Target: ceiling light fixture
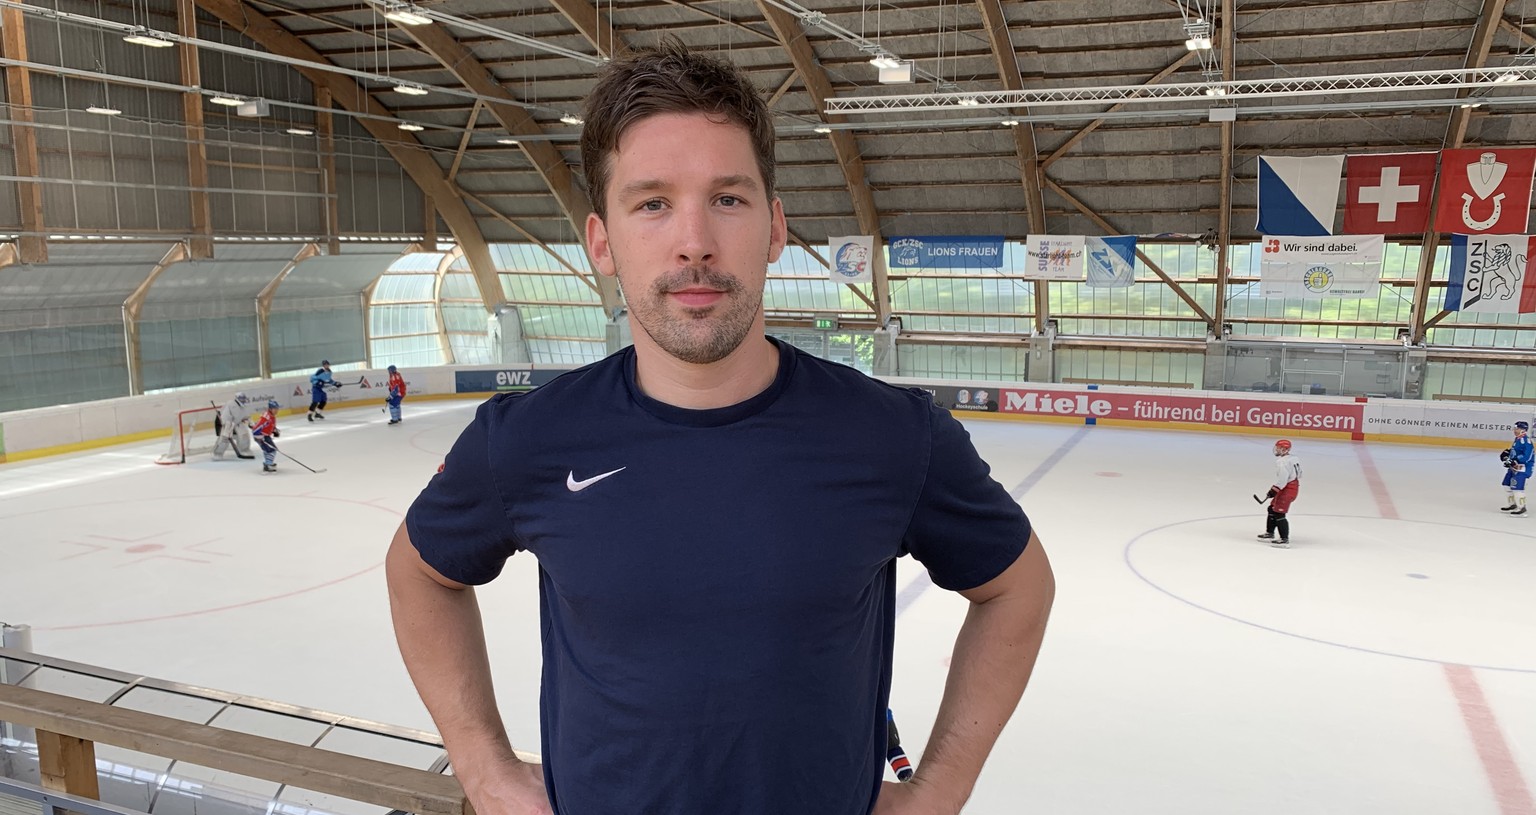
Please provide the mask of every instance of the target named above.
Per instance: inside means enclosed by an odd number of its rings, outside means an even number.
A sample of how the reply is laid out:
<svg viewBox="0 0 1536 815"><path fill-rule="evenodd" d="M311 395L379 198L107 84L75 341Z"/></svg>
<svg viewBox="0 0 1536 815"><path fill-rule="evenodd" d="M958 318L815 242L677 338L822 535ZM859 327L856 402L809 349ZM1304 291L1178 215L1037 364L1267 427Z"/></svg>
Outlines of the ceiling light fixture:
<svg viewBox="0 0 1536 815"><path fill-rule="evenodd" d="M239 97L223 94L216 93L210 98L210 102L214 104L229 107L237 107L246 101Z"/></svg>
<svg viewBox="0 0 1536 815"><path fill-rule="evenodd" d="M962 97L958 100L958 104L962 106L971 107L978 106L979 102L977 98L967 96L969 97Z"/></svg>
<svg viewBox="0 0 1536 815"><path fill-rule="evenodd" d="M510 138L500 138L496 140L498 144L509 145L519 145L520 141L516 139Z"/></svg>
<svg viewBox="0 0 1536 815"><path fill-rule="evenodd" d="M565 114L560 117L559 121L567 125L575 126L584 124L581 118L571 114Z"/></svg>
<svg viewBox="0 0 1536 815"><path fill-rule="evenodd" d="M830 127L822 126L818 126L814 128L814 132L818 134L829 134L833 131Z"/></svg>
<svg viewBox="0 0 1536 815"><path fill-rule="evenodd" d="M1017 127L1019 123L1017 120L1005 120L1001 122L1001 126L1008 127Z"/></svg>
<svg viewBox="0 0 1536 815"><path fill-rule="evenodd" d="M159 48L171 47L176 44L166 36L143 27L134 29L127 35L122 38L124 42L148 47Z"/></svg>
<svg viewBox="0 0 1536 815"><path fill-rule="evenodd" d="M1504 84L1519 81L1524 78L1520 73L1510 72L1497 76L1493 81L1496 83Z"/></svg>
<svg viewBox="0 0 1536 815"><path fill-rule="evenodd" d="M880 54L869 60L870 64L875 67L881 69L893 69L898 67L902 64L900 60L887 54Z"/></svg>
<svg viewBox="0 0 1536 815"><path fill-rule="evenodd" d="M425 96L430 92L424 87L406 82L397 82L393 89L396 92L407 95L416 96Z"/></svg>
<svg viewBox="0 0 1536 815"><path fill-rule="evenodd" d="M1184 29L1187 38L1184 44L1187 50L1191 51L1210 50L1213 46L1210 36L1211 32L1211 25L1203 19L1196 19L1185 24Z"/></svg>
<svg viewBox="0 0 1536 815"><path fill-rule="evenodd" d="M86 108L86 112L100 115L113 116L121 115L121 110L109 107L92 105Z"/></svg>
<svg viewBox="0 0 1536 815"><path fill-rule="evenodd" d="M430 24L434 21L423 14L419 8L408 4L390 4L384 15L386 19L405 25L417 26Z"/></svg>
<svg viewBox="0 0 1536 815"><path fill-rule="evenodd" d="M407 122L406 123L402 123L397 126L401 131L416 132L422 131L426 128L420 125Z"/></svg>
<svg viewBox="0 0 1536 815"><path fill-rule="evenodd" d="M313 131L310 129L299 127L291 127L286 129L285 133L298 136L308 136L313 135Z"/></svg>

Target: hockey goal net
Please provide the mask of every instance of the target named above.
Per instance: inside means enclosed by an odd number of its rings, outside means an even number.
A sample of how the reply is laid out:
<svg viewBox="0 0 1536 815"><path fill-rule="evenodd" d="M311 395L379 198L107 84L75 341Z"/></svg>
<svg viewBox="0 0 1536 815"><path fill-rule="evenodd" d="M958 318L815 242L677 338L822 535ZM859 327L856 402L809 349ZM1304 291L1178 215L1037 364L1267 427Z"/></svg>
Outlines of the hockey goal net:
<svg viewBox="0 0 1536 815"><path fill-rule="evenodd" d="M215 406L178 411L167 451L156 460L160 464L182 464L191 456L213 452L217 440L215 420L221 410Z"/></svg>

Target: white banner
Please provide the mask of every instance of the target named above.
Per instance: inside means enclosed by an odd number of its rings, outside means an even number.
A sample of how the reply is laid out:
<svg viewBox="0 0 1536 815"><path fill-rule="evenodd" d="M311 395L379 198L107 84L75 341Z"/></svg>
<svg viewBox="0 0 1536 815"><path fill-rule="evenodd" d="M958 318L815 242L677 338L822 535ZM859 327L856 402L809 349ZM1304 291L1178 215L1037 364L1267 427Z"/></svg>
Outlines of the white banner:
<svg viewBox="0 0 1536 815"><path fill-rule="evenodd" d="M874 250L874 238L870 236L847 236L843 237L828 237L828 256L830 260L828 278L833 281L843 283L864 283L871 282L873 278Z"/></svg>
<svg viewBox="0 0 1536 815"><path fill-rule="evenodd" d="M1026 241L1026 261L1021 275L1027 279L1050 280L1083 281L1086 275L1085 252L1085 237L1080 235L1029 235Z"/></svg>
<svg viewBox="0 0 1536 815"><path fill-rule="evenodd" d="M1374 298L1378 296L1384 241L1382 236L1332 236L1310 237L1267 236L1262 240L1261 269L1261 297L1304 299L1347 298Z"/></svg>
<svg viewBox="0 0 1536 815"><path fill-rule="evenodd" d="M1087 251L1087 285L1091 287L1120 288L1135 285L1134 269L1136 258L1137 236L1116 236L1102 237L1088 236L1085 243Z"/></svg>

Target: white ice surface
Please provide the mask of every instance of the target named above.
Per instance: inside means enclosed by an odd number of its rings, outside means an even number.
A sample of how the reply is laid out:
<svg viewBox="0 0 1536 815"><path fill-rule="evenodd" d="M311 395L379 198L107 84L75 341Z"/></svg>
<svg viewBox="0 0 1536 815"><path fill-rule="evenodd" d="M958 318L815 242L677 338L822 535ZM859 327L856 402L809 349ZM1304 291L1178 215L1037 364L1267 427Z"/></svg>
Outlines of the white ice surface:
<svg viewBox="0 0 1536 815"><path fill-rule="evenodd" d="M1469 665L1521 777L1498 781L1504 791L1536 788L1536 521L1503 517L1498 461L1487 451L1296 439L1304 484L1291 516L1293 549L1275 550L1255 540L1264 516L1249 494L1264 491L1272 470L1268 437L1148 431L978 420L966 423L998 480L1021 497L1050 556L1058 579L1057 601L1034 680L981 777L967 813L1242 813L1253 815L1356 813L1499 815L1501 806L1478 750L1491 736L1466 724L1444 664ZM406 404L406 423L387 428L382 412L340 409L316 425L284 417L283 449L325 473L313 474L286 460L268 477L253 462L200 460L181 466L155 466L162 441L0 468L0 621L33 624L35 650L49 655L411 727L432 728L394 650L380 562L392 530L474 410L468 401ZM515 745L536 751L539 660L535 562L515 557L500 580L480 590L501 705ZM951 643L966 610L964 599L930 586L899 617L893 704L909 752L919 756L940 700ZM901 586L922 578L913 562L902 561ZM1374 494L1366 470L1378 473L1386 491Z"/></svg>

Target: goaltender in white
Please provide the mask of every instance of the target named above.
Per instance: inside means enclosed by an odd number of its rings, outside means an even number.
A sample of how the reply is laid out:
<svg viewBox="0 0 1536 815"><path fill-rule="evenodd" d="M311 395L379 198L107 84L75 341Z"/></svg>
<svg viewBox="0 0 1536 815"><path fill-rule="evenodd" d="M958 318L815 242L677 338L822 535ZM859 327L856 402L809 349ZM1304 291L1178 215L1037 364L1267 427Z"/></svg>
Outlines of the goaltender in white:
<svg viewBox="0 0 1536 815"><path fill-rule="evenodd" d="M251 413L248 403L248 396L243 392L239 392L221 408L215 420L215 431L218 438L213 451L214 459L221 459L228 448L233 447L237 457L241 459L252 459L249 420Z"/></svg>

